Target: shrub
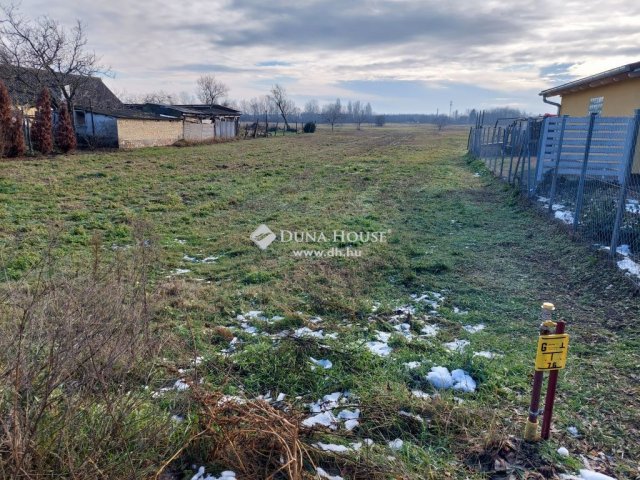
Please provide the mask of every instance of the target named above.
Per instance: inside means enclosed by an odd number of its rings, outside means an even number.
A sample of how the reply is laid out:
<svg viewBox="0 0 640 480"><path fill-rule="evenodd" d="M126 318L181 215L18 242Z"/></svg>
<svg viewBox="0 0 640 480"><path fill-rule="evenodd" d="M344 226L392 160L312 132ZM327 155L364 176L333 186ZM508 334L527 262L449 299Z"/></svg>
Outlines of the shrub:
<svg viewBox="0 0 640 480"><path fill-rule="evenodd" d="M316 129L316 123L314 122L307 122L306 124L305 122L303 129L304 133L314 133Z"/></svg>
<svg viewBox="0 0 640 480"><path fill-rule="evenodd" d="M37 102L35 118L31 130L31 137L34 149L45 155L50 154L53 148L52 131L52 126L51 103L48 89L44 88L41 92Z"/></svg>
<svg viewBox="0 0 640 480"><path fill-rule="evenodd" d="M56 143L58 147L62 152L66 153L75 149L77 145L76 138L69 112L66 105L62 105L59 112L59 116L56 128Z"/></svg>
<svg viewBox="0 0 640 480"><path fill-rule="evenodd" d="M4 83L0 81L0 154L5 155L8 149L11 126L11 102L9 93Z"/></svg>
<svg viewBox="0 0 640 480"><path fill-rule="evenodd" d="M6 154L10 157L18 157L24 155L26 148L24 140L23 125L23 118L22 113L18 111L13 116L9 127L8 134Z"/></svg>
<svg viewBox="0 0 640 480"><path fill-rule="evenodd" d="M375 117L375 125L379 127L381 127L385 125L386 123L386 119L385 115L378 115L376 116Z"/></svg>

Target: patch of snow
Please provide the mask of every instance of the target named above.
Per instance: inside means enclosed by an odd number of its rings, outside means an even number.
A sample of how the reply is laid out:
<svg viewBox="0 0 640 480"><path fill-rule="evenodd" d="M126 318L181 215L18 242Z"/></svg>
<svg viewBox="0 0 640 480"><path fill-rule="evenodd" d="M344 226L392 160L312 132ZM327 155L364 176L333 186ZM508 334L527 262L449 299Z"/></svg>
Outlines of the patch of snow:
<svg viewBox="0 0 640 480"><path fill-rule="evenodd" d="M458 307L454 306L453 309L453 313L456 314L463 315L467 315L468 313L468 311L459 309Z"/></svg>
<svg viewBox="0 0 640 480"><path fill-rule="evenodd" d="M568 428L567 426L567 431L570 435L574 437L578 437L579 433L577 427L573 426L569 426Z"/></svg>
<svg viewBox="0 0 640 480"><path fill-rule="evenodd" d="M640 265L629 258L625 258L617 262L618 268L624 271L627 271L629 275L634 275L632 276L640 277Z"/></svg>
<svg viewBox="0 0 640 480"><path fill-rule="evenodd" d="M208 475L205 477L206 472L204 467L202 465L198 470L198 472L190 479L193 480L229 480L236 479L236 474L232 471L223 471L220 476L221 477L216 477L212 475Z"/></svg>
<svg viewBox="0 0 640 480"><path fill-rule="evenodd" d="M409 369L415 369L420 367L421 363L422 362L415 361L411 361L413 362L407 362L403 365Z"/></svg>
<svg viewBox="0 0 640 480"><path fill-rule="evenodd" d="M476 325L467 325L463 326L463 329L468 332L473 334L481 331L485 329L487 327L483 324L480 324Z"/></svg>
<svg viewBox="0 0 640 480"><path fill-rule="evenodd" d="M174 239L175 242L182 245L186 244L186 240L180 239L176 239L178 238Z"/></svg>
<svg viewBox="0 0 640 480"><path fill-rule="evenodd" d="M437 366L431 368L431 372L425 377L436 389L450 389L470 393L474 392L476 388L476 383L470 375L463 370L459 369L454 370L450 373L446 367L441 367Z"/></svg>
<svg viewBox="0 0 640 480"><path fill-rule="evenodd" d="M388 342L391 336L391 333L379 331L376 331L376 338L381 342Z"/></svg>
<svg viewBox="0 0 640 480"><path fill-rule="evenodd" d="M189 385L182 379L178 379L174 384L173 389L177 390L178 391L183 391L189 389Z"/></svg>
<svg viewBox="0 0 640 480"><path fill-rule="evenodd" d="M342 476L336 475L332 475L330 474L320 467L317 467L316 472L319 477L323 479L330 480L344 480Z"/></svg>
<svg viewBox="0 0 640 480"><path fill-rule="evenodd" d="M580 473L582 480L617 480L614 478L601 473L585 469L580 469Z"/></svg>
<svg viewBox="0 0 640 480"><path fill-rule="evenodd" d="M410 324L406 323L400 323L402 324L395 325L394 328L396 330L403 336L408 340L412 340L413 339L413 335L410 330L411 328Z"/></svg>
<svg viewBox="0 0 640 480"><path fill-rule="evenodd" d="M337 429L337 420L331 411L326 411L313 416L309 417L302 421L302 425L311 428L317 426L322 426L327 427L333 430Z"/></svg>
<svg viewBox="0 0 640 480"><path fill-rule="evenodd" d="M438 334L439 330L439 326L434 324L430 324L432 325L427 325L422 328L421 331L423 335L423 336L430 337L434 337Z"/></svg>
<svg viewBox="0 0 640 480"><path fill-rule="evenodd" d="M185 418L183 416L177 415L176 416L175 414L171 416L171 420L177 423L181 423L184 422Z"/></svg>
<svg viewBox="0 0 640 480"><path fill-rule="evenodd" d="M424 423L424 419L418 415L402 410L401 410L397 413L401 416L402 416L416 420L421 423Z"/></svg>
<svg viewBox="0 0 640 480"><path fill-rule="evenodd" d="M187 274L188 273L192 271L189 269L184 269L178 268L174 270L173 270L169 276L174 276Z"/></svg>
<svg viewBox="0 0 640 480"><path fill-rule="evenodd" d="M481 177L481 174L477 172L472 176L477 177Z"/></svg>
<svg viewBox="0 0 640 480"><path fill-rule="evenodd" d="M628 199L626 205L625 204L625 209L628 213L639 214L640 214L640 201L633 199Z"/></svg>
<svg viewBox="0 0 640 480"><path fill-rule="evenodd" d="M360 410L356 409L353 411L345 409L341 411L338 415L338 419L346 420L357 419L360 417Z"/></svg>
<svg viewBox="0 0 640 480"><path fill-rule="evenodd" d="M474 352L473 355L475 357L481 357L489 359L498 358L502 357L504 355L494 353L489 351L480 351L478 352Z"/></svg>
<svg viewBox="0 0 640 480"><path fill-rule="evenodd" d="M427 374L426 378L435 388L442 389L447 389L453 387L453 380L449 371L446 367L441 367L437 366L431 368L431 371Z"/></svg>
<svg viewBox="0 0 640 480"><path fill-rule="evenodd" d="M457 369L451 372L451 376L454 382L453 389L459 391L470 393L474 392L476 388L476 383L473 379L468 373L461 369Z"/></svg>
<svg viewBox="0 0 640 480"><path fill-rule="evenodd" d="M374 442L372 439L368 438L366 439L363 440L363 441L365 445L370 447L371 446L375 443Z"/></svg>
<svg viewBox="0 0 640 480"><path fill-rule="evenodd" d="M559 220L560 220L564 223L570 225L574 223L574 216L572 212L563 210L559 208L557 209L554 207L564 207L560 205L553 205L554 213L554 217Z"/></svg>
<svg viewBox="0 0 640 480"><path fill-rule="evenodd" d="M257 333L257 328L248 324L249 323L242 323L241 326L242 329L247 333L251 335L256 335Z"/></svg>
<svg viewBox="0 0 640 480"><path fill-rule="evenodd" d="M389 448L393 450L400 450L403 446L404 442L400 439L398 438L394 440L389 442L388 443Z"/></svg>
<svg viewBox="0 0 640 480"><path fill-rule="evenodd" d="M351 451L352 449L344 445L333 444L329 444L320 442L312 445L324 451L328 451L338 453L345 453Z"/></svg>
<svg viewBox="0 0 640 480"><path fill-rule="evenodd" d="M468 340L460 340L456 339L455 341L449 342L443 344L445 348L453 352L459 352L459 353L463 352L470 343Z"/></svg>
<svg viewBox="0 0 640 480"><path fill-rule="evenodd" d="M328 338L335 339L338 337L338 333L324 334L322 329L316 331L312 330L307 327L302 327L294 331L294 336L299 338L304 337L309 337L313 338L322 339Z"/></svg>
<svg viewBox="0 0 640 480"><path fill-rule="evenodd" d="M334 409L338 406L338 402L342 395L342 392L334 392L334 393L326 395L321 399L314 403L309 404L310 410L313 413L317 413L326 411Z"/></svg>
<svg viewBox="0 0 640 480"><path fill-rule="evenodd" d="M359 421L355 419L345 420L344 426L347 431L351 431L358 426L359 426Z"/></svg>
<svg viewBox="0 0 640 480"><path fill-rule="evenodd" d="M629 256L631 253L630 247L628 244L624 244L622 245L621 245L616 248L616 252L621 255L627 257L625 256Z"/></svg>
<svg viewBox="0 0 640 480"><path fill-rule="evenodd" d="M392 349L386 342L374 341L366 342L366 346L372 353L382 357L385 357L391 354Z"/></svg>
<svg viewBox="0 0 640 480"><path fill-rule="evenodd" d="M563 447L561 447L557 449L557 453L561 456L563 457L567 457L569 456L569 452L567 448Z"/></svg>
<svg viewBox="0 0 640 480"><path fill-rule="evenodd" d="M371 311L373 313L377 312L381 305L380 302L375 302L372 304Z"/></svg>
<svg viewBox="0 0 640 480"><path fill-rule="evenodd" d="M331 369L332 367L332 363L330 360L326 359L320 359L318 360L312 357L310 357L311 362L316 366L318 366L324 369Z"/></svg>
<svg viewBox="0 0 640 480"><path fill-rule="evenodd" d="M418 398L423 399L430 399L431 397L431 395L425 392L415 389L417 390L412 390L412 395Z"/></svg>

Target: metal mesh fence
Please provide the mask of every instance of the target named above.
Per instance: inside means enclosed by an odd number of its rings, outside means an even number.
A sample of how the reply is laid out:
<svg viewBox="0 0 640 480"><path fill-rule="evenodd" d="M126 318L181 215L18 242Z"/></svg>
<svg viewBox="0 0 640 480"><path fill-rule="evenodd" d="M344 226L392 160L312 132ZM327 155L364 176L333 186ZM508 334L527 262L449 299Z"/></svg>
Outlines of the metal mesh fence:
<svg viewBox="0 0 640 480"><path fill-rule="evenodd" d="M469 137L469 150L476 157L481 159L493 174L517 188L538 207L545 209L557 220L567 225L573 235L591 243L597 248L609 251L618 266L640 282L640 152L636 155L640 122L640 110L635 117L552 117L544 119L516 119L505 125L477 126L471 129Z"/></svg>

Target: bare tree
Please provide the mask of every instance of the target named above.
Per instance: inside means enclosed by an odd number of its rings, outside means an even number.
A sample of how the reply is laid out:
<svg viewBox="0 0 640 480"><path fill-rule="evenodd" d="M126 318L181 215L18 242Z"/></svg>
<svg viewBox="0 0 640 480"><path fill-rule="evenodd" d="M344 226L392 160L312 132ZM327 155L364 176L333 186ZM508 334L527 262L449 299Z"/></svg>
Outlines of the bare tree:
<svg viewBox="0 0 640 480"><path fill-rule="evenodd" d="M60 98L65 101L70 111L72 111L74 98L88 78L101 73L108 74L110 69L102 65L95 53L86 50L87 41L83 24L78 20L72 29L67 29L51 18L46 16L33 20L22 17L14 5L0 7L4 18L0 25L0 62L6 64L22 68L17 69L17 79L25 84L25 89L32 91L34 87L39 91L43 88L54 88L59 96L52 99L56 104Z"/></svg>
<svg viewBox="0 0 640 480"><path fill-rule="evenodd" d="M442 114L435 116L434 122L439 132L440 131L449 123L449 117L446 115Z"/></svg>
<svg viewBox="0 0 640 480"><path fill-rule="evenodd" d="M305 121L311 121L316 122L320 113L320 108L317 100L309 100L305 105L303 113L305 117Z"/></svg>
<svg viewBox="0 0 640 480"><path fill-rule="evenodd" d="M352 105L352 117L355 124L356 124L357 130L361 130L361 124L365 121L366 115L365 108L358 99Z"/></svg>
<svg viewBox="0 0 640 480"><path fill-rule="evenodd" d="M331 126L332 132L334 131L334 126L338 121L341 117L342 113L342 108L341 104L340 99L337 99L335 103L331 103L324 106L322 113L324 118Z"/></svg>
<svg viewBox="0 0 640 480"><path fill-rule="evenodd" d="M228 95L229 89L227 85L218 79L212 74L207 74L199 77L197 81L197 95L200 101L205 104L212 105L216 104L217 101L220 100Z"/></svg>
<svg viewBox="0 0 640 480"><path fill-rule="evenodd" d="M277 111L282 117L284 121L286 130L290 129L287 117L289 115L294 111L296 107L294 102L288 98L287 92L283 86L277 84L272 87L271 92L270 98Z"/></svg>
<svg viewBox="0 0 640 480"><path fill-rule="evenodd" d="M373 112L371 104L368 102L365 107L365 122L367 122L371 124L373 117Z"/></svg>

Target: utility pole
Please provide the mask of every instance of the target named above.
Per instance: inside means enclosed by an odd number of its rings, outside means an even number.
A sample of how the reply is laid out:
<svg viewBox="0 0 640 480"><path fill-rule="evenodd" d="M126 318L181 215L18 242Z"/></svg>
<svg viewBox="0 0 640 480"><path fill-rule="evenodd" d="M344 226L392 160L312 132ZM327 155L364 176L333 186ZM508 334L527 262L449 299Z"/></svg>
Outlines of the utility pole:
<svg viewBox="0 0 640 480"><path fill-rule="evenodd" d="M451 99L450 104L449 116L451 119L452 113L452 107L453 103Z"/></svg>

